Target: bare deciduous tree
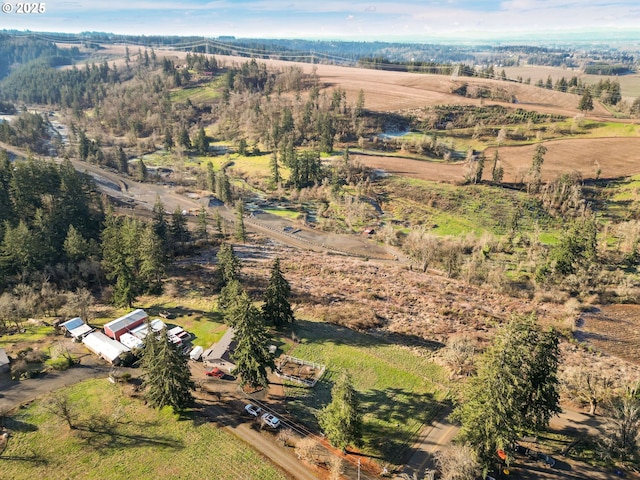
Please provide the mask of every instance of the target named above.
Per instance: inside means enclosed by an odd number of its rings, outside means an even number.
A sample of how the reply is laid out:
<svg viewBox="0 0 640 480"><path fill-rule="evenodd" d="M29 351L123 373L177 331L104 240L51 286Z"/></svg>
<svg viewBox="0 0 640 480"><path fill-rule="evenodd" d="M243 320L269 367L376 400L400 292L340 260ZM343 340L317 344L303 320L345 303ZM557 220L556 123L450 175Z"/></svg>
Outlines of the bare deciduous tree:
<svg viewBox="0 0 640 480"><path fill-rule="evenodd" d="M74 430L76 427L74 423L78 416L75 408L69 397L60 393L54 393L44 405L44 407L47 411L63 420L68 425L69 429Z"/></svg>
<svg viewBox="0 0 640 480"><path fill-rule="evenodd" d="M614 392L614 380L601 371L590 371L583 367L567 369L564 373L562 380L562 387L564 391L571 399L588 404L590 408L589 415L595 415L599 404L611 398Z"/></svg>
<svg viewBox="0 0 640 480"><path fill-rule="evenodd" d="M452 370L454 375L470 375L474 369L474 364L475 344L471 338L464 336L466 337L451 337L448 342L446 347L443 351L443 358L444 360Z"/></svg>
<svg viewBox="0 0 640 480"><path fill-rule="evenodd" d="M468 445L455 445L445 451L438 451L435 456L437 465L440 470L441 474L439 478L443 480L475 480L480 474L480 466L475 457L473 450Z"/></svg>

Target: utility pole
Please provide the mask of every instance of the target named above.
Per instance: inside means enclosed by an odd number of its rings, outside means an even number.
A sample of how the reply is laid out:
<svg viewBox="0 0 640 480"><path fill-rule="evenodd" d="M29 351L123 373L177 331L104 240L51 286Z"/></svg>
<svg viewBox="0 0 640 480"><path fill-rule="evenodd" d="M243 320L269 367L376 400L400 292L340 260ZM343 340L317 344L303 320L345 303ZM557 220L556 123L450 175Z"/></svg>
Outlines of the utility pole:
<svg viewBox="0 0 640 480"><path fill-rule="evenodd" d="M358 472L357 472L358 474L357 479L360 480L361 463L361 459L359 457L358 460Z"/></svg>

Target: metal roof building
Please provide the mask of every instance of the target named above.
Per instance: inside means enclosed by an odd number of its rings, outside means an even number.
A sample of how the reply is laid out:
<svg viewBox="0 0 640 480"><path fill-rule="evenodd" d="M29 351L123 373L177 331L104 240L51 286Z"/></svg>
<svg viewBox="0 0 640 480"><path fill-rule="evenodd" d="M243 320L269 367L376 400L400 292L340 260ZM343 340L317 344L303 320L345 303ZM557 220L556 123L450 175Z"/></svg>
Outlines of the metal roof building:
<svg viewBox="0 0 640 480"><path fill-rule="evenodd" d="M64 327L70 335L74 338L81 338L89 333L93 332L93 328L86 324L80 317L77 317L60 324L60 327Z"/></svg>
<svg viewBox="0 0 640 480"><path fill-rule="evenodd" d="M104 325L104 333L108 336L115 340L119 340L121 335L132 330L143 323L148 317L145 311L141 309L137 309L127 314Z"/></svg>
<svg viewBox="0 0 640 480"><path fill-rule="evenodd" d="M110 363L118 362L116 361L122 354L130 351L130 349L121 343L108 337L101 332L96 331L96 332L91 333L84 337L83 342L87 348Z"/></svg>

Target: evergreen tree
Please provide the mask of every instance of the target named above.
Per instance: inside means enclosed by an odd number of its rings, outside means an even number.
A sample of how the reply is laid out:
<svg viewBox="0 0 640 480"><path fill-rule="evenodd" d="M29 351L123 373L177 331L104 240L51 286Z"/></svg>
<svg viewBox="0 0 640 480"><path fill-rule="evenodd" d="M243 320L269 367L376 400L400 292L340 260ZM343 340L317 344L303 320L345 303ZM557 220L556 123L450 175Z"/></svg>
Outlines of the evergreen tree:
<svg viewBox="0 0 640 480"><path fill-rule="evenodd" d="M588 111L592 111L594 108L593 99L591 93L589 89L585 89L584 93L579 102L578 109L584 113Z"/></svg>
<svg viewBox="0 0 640 480"><path fill-rule="evenodd" d="M160 239L165 258L168 258L170 251L169 227L166 218L166 212L163 203L158 195L152 211L152 218L151 225L154 233Z"/></svg>
<svg viewBox="0 0 640 480"><path fill-rule="evenodd" d="M503 179L504 171L503 167L499 163L499 153L497 149L494 154L492 168L491 177L493 182L497 184L501 183L502 179Z"/></svg>
<svg viewBox="0 0 640 480"><path fill-rule="evenodd" d="M222 218L218 209L216 208L214 212L214 216L213 219L215 227L216 232L216 236L221 237L223 234L223 222Z"/></svg>
<svg viewBox="0 0 640 480"><path fill-rule="evenodd" d="M236 215L235 236L238 241L245 243L247 238L245 225L244 222L244 206L242 202L243 201L239 201L236 206Z"/></svg>
<svg viewBox="0 0 640 480"><path fill-rule="evenodd" d="M129 173L128 164L128 160L126 155L122 147L120 145L117 150L116 159L117 164L117 168L119 172L127 174Z"/></svg>
<svg viewBox="0 0 640 480"><path fill-rule="evenodd" d="M242 138L241 138L238 143L238 154L241 156L246 156L247 154L247 143L246 139Z"/></svg>
<svg viewBox="0 0 640 480"><path fill-rule="evenodd" d="M195 147L197 151L200 155L207 155L209 150L209 140L207 136L203 127L201 126L198 131L195 142Z"/></svg>
<svg viewBox="0 0 640 480"><path fill-rule="evenodd" d="M206 166L207 170L206 177L206 181L207 187L210 191L215 192L216 190L216 175L211 161L209 161Z"/></svg>
<svg viewBox="0 0 640 480"><path fill-rule="evenodd" d="M148 179L148 170L146 166L146 165L142 159L139 159L138 165L137 176L137 181L145 183Z"/></svg>
<svg viewBox="0 0 640 480"><path fill-rule="evenodd" d="M139 244L140 268L139 273L141 280L146 286L147 290L151 293L158 294L162 292L162 279L165 273L166 267L166 255L163 242L160 237L156 234L152 225L149 225L144 228L143 234Z"/></svg>
<svg viewBox="0 0 640 480"><path fill-rule="evenodd" d="M294 317L289 300L291 288L288 282L284 277L280 269L280 259L276 258L273 264L269 283L264 294L264 303L262 307L263 318L277 327L285 325L294 321Z"/></svg>
<svg viewBox="0 0 640 480"><path fill-rule="evenodd" d="M268 386L267 369L275 369L274 360L268 349L268 337L259 311L252 303L246 292L242 292L239 298L230 308L228 314L229 320L235 327L235 334L234 338L237 343L232 357L236 365L234 372L240 378L241 386L247 385L252 388L261 387L265 388Z"/></svg>
<svg viewBox="0 0 640 480"><path fill-rule="evenodd" d="M244 291L243 287L237 279L233 279L224 285L221 290L217 302L218 310L223 312L223 316L226 324L234 326L234 319L232 316L232 308L238 301L241 297L241 295Z"/></svg>
<svg viewBox="0 0 640 480"><path fill-rule="evenodd" d="M221 245L217 255L218 269L223 285L227 284L233 280L239 280L240 260L237 258L231 245L224 243Z"/></svg>
<svg viewBox="0 0 640 480"><path fill-rule="evenodd" d="M465 395L466 399L454 410L453 417L463 423L458 437L461 441L470 445L477 454L480 462L488 467L494 460L497 449L505 449L526 432L539 431L547 426L551 417L560 412L557 372L559 358L558 339L554 331L543 331L536 325L533 317L514 319L500 329L484 356L477 375L471 382Z"/></svg>
<svg viewBox="0 0 640 480"><path fill-rule="evenodd" d="M529 170L529 176L527 184L527 191L530 193L537 193L539 190L541 182L541 168L543 164L544 160L544 156L547 152L547 148L541 143L536 145L536 146L531 166Z"/></svg>
<svg viewBox="0 0 640 480"><path fill-rule="evenodd" d="M172 150L174 146L174 142L172 134L170 129L167 129L164 136L163 145L165 149L165 150L170 151Z"/></svg>
<svg viewBox="0 0 640 480"><path fill-rule="evenodd" d="M187 228L187 224L185 216L181 209L178 205L175 210L171 216L171 222L169 226L169 233L171 242L174 246L180 243L188 242L189 238L189 232Z"/></svg>
<svg viewBox="0 0 640 480"><path fill-rule="evenodd" d="M344 452L347 446L352 444L357 446L361 441L362 431L362 415L359 409L359 402L357 394L352 384L350 376L344 371L338 378L331 391L331 402L323 409L319 412L318 417L319 424L331 444Z"/></svg>
<svg viewBox="0 0 640 480"><path fill-rule="evenodd" d="M186 149L190 149L192 145L191 146L191 141L186 127L183 126L180 130L179 132L178 141L179 145L180 145Z"/></svg>
<svg viewBox="0 0 640 480"><path fill-rule="evenodd" d="M102 250L103 256L102 263L107 279L116 282L113 288L113 301L115 305L131 307L140 289L138 273L139 265L138 246L141 230L137 221L131 218L125 218L121 220L110 212L105 219L105 227L102 233Z"/></svg>
<svg viewBox="0 0 640 480"><path fill-rule="evenodd" d="M70 225L64 242L64 250L66 258L73 263L77 263L82 260L86 259L89 255L90 249L89 243L87 241L78 231L73 225Z"/></svg>
<svg viewBox="0 0 640 480"><path fill-rule="evenodd" d="M142 367L147 375L144 382L146 389L146 397L151 405L160 408L167 406L172 407L175 413L187 408L193 400L191 392L195 387L187 361L187 357L180 352L178 347L169 340L167 331L164 327L157 337L148 324L149 333L145 339L145 344L142 354Z"/></svg>
<svg viewBox="0 0 640 480"><path fill-rule="evenodd" d="M207 214L206 210L203 205L199 210L198 215L197 230L197 234L200 239L208 240L207 221Z"/></svg>
<svg viewBox="0 0 640 480"><path fill-rule="evenodd" d="M271 180L275 186L276 185L280 182L280 176L277 155L276 151L275 150L272 154L270 161L271 179Z"/></svg>
<svg viewBox="0 0 640 480"><path fill-rule="evenodd" d="M216 195L223 203L228 204L230 203L232 199L231 188L229 180L226 174L225 170L219 170L215 176L215 191Z"/></svg>

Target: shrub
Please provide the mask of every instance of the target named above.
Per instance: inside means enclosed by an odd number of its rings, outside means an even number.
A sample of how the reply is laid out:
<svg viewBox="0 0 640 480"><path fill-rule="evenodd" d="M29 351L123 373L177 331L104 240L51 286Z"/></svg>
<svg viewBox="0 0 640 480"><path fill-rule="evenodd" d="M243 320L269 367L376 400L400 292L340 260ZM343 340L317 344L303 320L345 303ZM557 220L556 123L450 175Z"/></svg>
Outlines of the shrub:
<svg viewBox="0 0 640 480"><path fill-rule="evenodd" d="M62 371L66 370L71 367L74 363L72 358L62 356L61 357L53 358L46 361L45 364L50 368L57 371Z"/></svg>

